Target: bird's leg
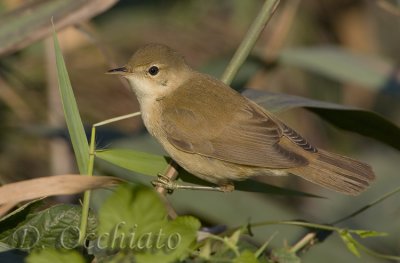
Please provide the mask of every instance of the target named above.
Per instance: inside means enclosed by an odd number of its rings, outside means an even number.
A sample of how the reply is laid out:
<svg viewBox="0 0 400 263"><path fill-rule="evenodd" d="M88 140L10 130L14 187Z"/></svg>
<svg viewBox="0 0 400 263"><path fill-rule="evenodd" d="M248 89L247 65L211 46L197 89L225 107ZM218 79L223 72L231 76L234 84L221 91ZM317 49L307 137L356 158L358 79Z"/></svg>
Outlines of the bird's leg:
<svg viewBox="0 0 400 263"><path fill-rule="evenodd" d="M161 187L167 190L168 193L172 193L175 190L179 189L198 190L218 191L223 192L230 192L234 190L234 186L233 183L226 183L222 185L218 186L208 186L192 185L188 185L180 184L176 182L172 181L168 178L162 175L163 174L158 174L158 178L156 180L152 181L152 185L156 187Z"/></svg>

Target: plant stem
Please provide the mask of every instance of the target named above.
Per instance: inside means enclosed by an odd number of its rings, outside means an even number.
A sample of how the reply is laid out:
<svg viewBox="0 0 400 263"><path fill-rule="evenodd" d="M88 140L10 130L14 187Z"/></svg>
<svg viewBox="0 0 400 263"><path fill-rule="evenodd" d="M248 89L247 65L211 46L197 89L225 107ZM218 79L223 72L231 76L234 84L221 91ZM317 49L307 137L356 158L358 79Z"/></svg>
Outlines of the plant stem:
<svg viewBox="0 0 400 263"><path fill-rule="evenodd" d="M87 224L89 213L90 200L91 192L90 190L86 190L84 194L82 208L82 212L80 225L79 234L79 245L85 245L82 243L84 243L86 235L87 228ZM93 125L91 134L91 138L89 152L89 160L88 167L87 176L92 176L93 174L95 144L95 140L96 134L95 126Z"/></svg>
<svg viewBox="0 0 400 263"><path fill-rule="evenodd" d="M296 253L300 250L302 249L307 245L312 243L316 237L316 232L308 232L303 238L290 248L290 252Z"/></svg>
<svg viewBox="0 0 400 263"><path fill-rule="evenodd" d="M92 176L93 172L95 153L95 147L96 127L115 122L134 117L138 116L142 113L138 112L133 113L113 118L100 122L93 124L91 133L91 137L89 149L89 160L88 167L87 176ZM85 237L87 229L87 223L89 212L89 208L90 202L91 190L86 190L83 197L82 209L82 213L79 232L79 245L84 245Z"/></svg>
<svg viewBox="0 0 400 263"><path fill-rule="evenodd" d="M267 23L272 16L280 0L266 0L259 13L255 20L254 20L247 33L234 55L222 76L221 80L228 85L230 84L240 68L250 53L260 35L264 28Z"/></svg>

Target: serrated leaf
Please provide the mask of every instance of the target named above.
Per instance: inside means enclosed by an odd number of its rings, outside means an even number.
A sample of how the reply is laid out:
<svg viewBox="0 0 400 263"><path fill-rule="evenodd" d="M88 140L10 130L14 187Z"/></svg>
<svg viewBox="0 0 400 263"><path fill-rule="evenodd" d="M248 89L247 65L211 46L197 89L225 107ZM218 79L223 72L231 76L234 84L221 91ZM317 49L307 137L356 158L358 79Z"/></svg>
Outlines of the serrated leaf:
<svg viewBox="0 0 400 263"><path fill-rule="evenodd" d="M253 100L271 112L278 112L302 107L313 112L337 127L345 130L353 132L375 139L392 147L400 151L400 140L396 139L400 137L400 127L374 112L353 107L327 102L314 100L298 96L261 91L247 90L242 94Z"/></svg>
<svg viewBox="0 0 400 263"><path fill-rule="evenodd" d="M244 250L240 255L240 256L234 259L233 263L259 263L258 259L257 258L254 254L254 253L248 250Z"/></svg>
<svg viewBox="0 0 400 263"><path fill-rule="evenodd" d="M79 228L81 213L81 207L76 205L68 205L64 204L54 206L42 211L30 214L21 222L16 226L0 233L0 242L4 243L14 248L18 248L24 250L29 250L37 248L63 248L67 249L76 247L78 243ZM88 219L88 228L87 233L89 238L93 237L97 222L96 217L90 212Z"/></svg>
<svg viewBox="0 0 400 263"><path fill-rule="evenodd" d="M148 188L141 186L134 186L126 184L120 186L115 192L102 206L99 211L99 223L98 232L101 239L102 245L110 249L130 248L135 249L139 245L141 238L146 239L146 234L150 233L155 236L161 228L166 222L166 218L167 212L159 196L153 191ZM130 246L131 240L134 247Z"/></svg>
<svg viewBox="0 0 400 263"><path fill-rule="evenodd" d="M169 158L163 156L146 153L132 150L120 149L110 149L108 150L96 151L96 157L128 170L150 176L155 176L166 168L168 164Z"/></svg>
<svg viewBox="0 0 400 263"><path fill-rule="evenodd" d="M71 250L65 250L65 251L50 249L43 249L45 250L36 251L32 252L26 259L26 263L72 263L70 262L77 263L84 263L86 262L82 255L80 255L77 251Z"/></svg>
<svg viewBox="0 0 400 263"><path fill-rule="evenodd" d="M53 31L53 37L55 54L59 87L63 109L67 125L73 148L77 162L80 174L87 174L88 169L89 149L88 143L75 98L69 78L65 63L62 54L55 31Z"/></svg>
<svg viewBox="0 0 400 263"><path fill-rule="evenodd" d="M360 253L357 248L357 243L348 231L340 231L339 234L341 238L347 247L349 251L355 255L355 256L360 257Z"/></svg>
<svg viewBox="0 0 400 263"><path fill-rule="evenodd" d="M281 263L300 263L301 261L299 257L295 253L291 251L287 248L280 248L282 249L277 249L272 251L272 255L271 256L274 261Z"/></svg>
<svg viewBox="0 0 400 263"><path fill-rule="evenodd" d="M106 201L99 211L99 238L102 243L102 247L117 252L115 255L107 259L107 262L124 262L134 256L136 262L172 262L185 255L189 252L188 248L196 239L197 231L200 227L200 222L195 218L189 216L179 217L172 221L167 221L167 212L157 193L149 188L139 186L123 185Z"/></svg>
<svg viewBox="0 0 400 263"><path fill-rule="evenodd" d="M356 83L376 90L384 85L393 67L391 63L381 58L351 52L342 48L330 46L332 47L320 47L285 49L279 55L279 59L282 64L285 64L299 67L325 76L341 82L345 82Z"/></svg>

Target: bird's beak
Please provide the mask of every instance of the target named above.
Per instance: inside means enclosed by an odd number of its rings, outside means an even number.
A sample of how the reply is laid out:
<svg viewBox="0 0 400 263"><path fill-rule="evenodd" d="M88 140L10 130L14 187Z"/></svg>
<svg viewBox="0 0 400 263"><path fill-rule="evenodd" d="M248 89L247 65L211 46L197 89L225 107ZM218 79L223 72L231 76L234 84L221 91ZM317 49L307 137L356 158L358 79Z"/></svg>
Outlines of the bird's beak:
<svg viewBox="0 0 400 263"><path fill-rule="evenodd" d="M124 75L129 72L128 71L127 67L124 66L122 67L117 68L109 70L104 74L111 74Z"/></svg>

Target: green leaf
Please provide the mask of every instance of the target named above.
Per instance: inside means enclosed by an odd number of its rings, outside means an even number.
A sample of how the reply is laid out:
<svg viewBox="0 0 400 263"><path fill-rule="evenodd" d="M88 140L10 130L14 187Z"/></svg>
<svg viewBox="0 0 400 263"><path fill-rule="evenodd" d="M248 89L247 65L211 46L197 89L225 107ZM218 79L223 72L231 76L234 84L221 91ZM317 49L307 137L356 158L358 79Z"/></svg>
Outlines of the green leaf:
<svg viewBox="0 0 400 263"><path fill-rule="evenodd" d="M151 176L155 176L159 173L163 171L167 166L169 161L168 157L141 152L132 150L120 149L111 149L107 150L96 151L96 157L109 162L113 164L131 171Z"/></svg>
<svg viewBox="0 0 400 263"><path fill-rule="evenodd" d="M72 263L70 262L77 263L84 263L86 262L82 255L80 255L77 251L71 250L65 250L43 249L45 250L35 251L29 255L26 259L26 263Z"/></svg>
<svg viewBox="0 0 400 263"><path fill-rule="evenodd" d="M325 76L341 82L345 82L356 83L376 90L384 85L393 67L393 65L381 58L358 54L349 51L338 47L313 47L309 48L301 48L287 49L282 51L279 56L280 63L302 68Z"/></svg>
<svg viewBox="0 0 400 263"><path fill-rule="evenodd" d="M204 243L199 249L199 255L198 257L205 260L209 260L212 252L211 248L211 244L212 240L211 239L207 239Z"/></svg>
<svg viewBox="0 0 400 263"><path fill-rule="evenodd" d="M360 253L357 248L357 243L349 232L345 230L341 230L343 231L339 231L339 234L342 239L346 245L349 251L353 253L355 256L360 257Z"/></svg>
<svg viewBox="0 0 400 263"><path fill-rule="evenodd" d="M53 35L54 45L56 60L58 79L60 93L65 117L69 133L77 162L80 174L87 174L88 170L89 148L88 143L77 105L72 88L64 60L61 51L55 31L53 31Z"/></svg>
<svg viewBox="0 0 400 263"><path fill-rule="evenodd" d="M161 228L167 222L166 218L167 212L159 196L153 191L148 188L141 186L133 186L128 184L124 184L117 188L116 192L103 204L99 211L99 225L98 229L99 237L103 243L102 245L110 249L129 248L133 249L137 247L142 248L141 240L147 241L146 233L150 233L156 235ZM135 247L130 246L131 241Z"/></svg>
<svg viewBox="0 0 400 263"><path fill-rule="evenodd" d="M40 205L40 201L45 198L40 198L31 201L21 206L10 213L6 215L0 219L0 233L1 233L6 230L13 227L25 219L32 210Z"/></svg>
<svg viewBox="0 0 400 263"><path fill-rule="evenodd" d="M111 262L125 260L134 256L137 262L172 262L187 255L190 246L196 239L197 231L200 227L200 222L195 218L188 216L178 217L172 221L167 221L167 212L162 201L157 193L149 188L141 186L132 186L127 184L119 187L116 191L104 204L99 211L99 239L103 248L119 252L111 258Z"/></svg>
<svg viewBox="0 0 400 263"><path fill-rule="evenodd" d="M5 243L1 242L0 243L0 253L3 252L14 249L14 248Z"/></svg>
<svg viewBox="0 0 400 263"><path fill-rule="evenodd" d="M351 232L355 234L362 238L374 237L383 236L387 236L388 234L383 232L379 232L371 230L355 230Z"/></svg>
<svg viewBox="0 0 400 263"><path fill-rule="evenodd" d="M57 205L42 211L30 214L21 222L16 226L5 231L0 234L0 242L4 243L14 248L18 248L24 250L28 250L36 248L60 248L69 249L77 246L80 220L81 214L81 207L76 205L65 205ZM93 238L95 229L97 224L97 221L94 215L90 212L88 220L87 240Z"/></svg>
<svg viewBox="0 0 400 263"><path fill-rule="evenodd" d="M400 137L400 128L396 125L378 114L374 112L353 107L333 103L314 100L298 96L261 91L247 90L242 94L253 100L271 112L278 112L302 107L315 113L324 119L328 121L337 127L345 130L353 132L375 139L392 147L400 151L400 140L396 139Z"/></svg>
<svg viewBox="0 0 400 263"><path fill-rule="evenodd" d="M233 232L231 236L230 237L226 237L227 242L233 247L236 247L241 235L242 235L242 234L244 230L245 229L241 228Z"/></svg>
<svg viewBox="0 0 400 263"><path fill-rule="evenodd" d="M287 248L280 248L282 249L277 249L272 251L272 253L271 258L272 258L274 262L285 263L300 263L301 261L299 257L295 253L291 251Z"/></svg>
<svg viewBox="0 0 400 263"><path fill-rule="evenodd" d="M196 218L189 216L181 216L183 217L178 217L174 220L169 222L162 228L163 232L159 244L162 244L152 253L147 252L142 254L138 254L136 257L137 263L148 263L146 262L161 263L174 262L179 259L183 259L187 257L190 251L189 249L192 243L194 243L196 239L198 229L201 227L200 222Z"/></svg>
<svg viewBox="0 0 400 263"><path fill-rule="evenodd" d="M254 253L248 250L244 250L240 255L239 257L235 258L236 259L232 262L235 263L259 263L258 259L257 258L254 254Z"/></svg>

